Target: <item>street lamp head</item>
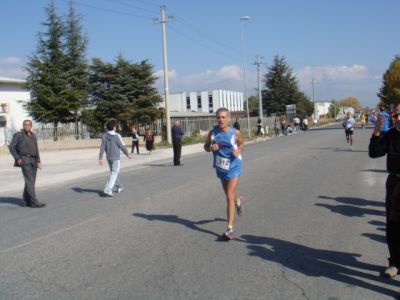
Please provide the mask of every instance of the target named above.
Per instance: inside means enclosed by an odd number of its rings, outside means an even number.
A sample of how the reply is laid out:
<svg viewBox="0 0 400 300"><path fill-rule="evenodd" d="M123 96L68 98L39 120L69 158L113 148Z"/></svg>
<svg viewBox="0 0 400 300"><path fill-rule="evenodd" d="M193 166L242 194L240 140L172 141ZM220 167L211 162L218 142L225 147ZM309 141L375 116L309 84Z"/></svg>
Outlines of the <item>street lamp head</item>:
<svg viewBox="0 0 400 300"><path fill-rule="evenodd" d="M246 21L250 19L250 16L243 16L241 17L240 18L241 21Z"/></svg>

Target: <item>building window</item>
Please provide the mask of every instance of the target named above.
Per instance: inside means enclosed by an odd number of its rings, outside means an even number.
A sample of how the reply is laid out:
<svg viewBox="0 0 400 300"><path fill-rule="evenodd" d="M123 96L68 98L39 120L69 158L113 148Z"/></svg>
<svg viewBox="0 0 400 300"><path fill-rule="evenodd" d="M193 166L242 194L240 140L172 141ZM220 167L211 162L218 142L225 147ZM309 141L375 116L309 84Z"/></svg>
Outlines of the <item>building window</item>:
<svg viewBox="0 0 400 300"><path fill-rule="evenodd" d="M208 98L209 102L208 100L209 104L209 112L212 113L213 113L213 99L212 95L209 95Z"/></svg>
<svg viewBox="0 0 400 300"><path fill-rule="evenodd" d="M186 109L190 111L191 107L190 104L190 97L186 97Z"/></svg>
<svg viewBox="0 0 400 300"><path fill-rule="evenodd" d="M201 96L198 96L197 99L197 107L200 111L202 107L201 99Z"/></svg>

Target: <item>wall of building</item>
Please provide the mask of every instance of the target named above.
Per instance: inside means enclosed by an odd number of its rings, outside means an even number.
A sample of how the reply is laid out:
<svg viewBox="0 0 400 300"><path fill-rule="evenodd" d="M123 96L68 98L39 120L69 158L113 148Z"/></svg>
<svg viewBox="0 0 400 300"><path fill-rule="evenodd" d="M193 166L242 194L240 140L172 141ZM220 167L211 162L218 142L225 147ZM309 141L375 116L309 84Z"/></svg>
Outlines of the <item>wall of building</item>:
<svg viewBox="0 0 400 300"><path fill-rule="evenodd" d="M243 93L235 91L219 90L212 90L214 91L188 92L174 93L169 95L169 108L171 112L190 112L211 113L215 113L216 110L221 107L227 107L231 112L239 111L243 111ZM190 107L187 106L188 97L189 97ZM210 97L212 97L212 102L210 106ZM161 107L164 107L164 103L162 103Z"/></svg>
<svg viewBox="0 0 400 300"><path fill-rule="evenodd" d="M11 139L13 134L18 131L22 129L22 123L24 119L31 119L23 106L26 102L30 101L30 93L23 89L23 82L17 80L16 82L0 82L0 116L6 119L6 127L0 127L0 146L7 144Z"/></svg>

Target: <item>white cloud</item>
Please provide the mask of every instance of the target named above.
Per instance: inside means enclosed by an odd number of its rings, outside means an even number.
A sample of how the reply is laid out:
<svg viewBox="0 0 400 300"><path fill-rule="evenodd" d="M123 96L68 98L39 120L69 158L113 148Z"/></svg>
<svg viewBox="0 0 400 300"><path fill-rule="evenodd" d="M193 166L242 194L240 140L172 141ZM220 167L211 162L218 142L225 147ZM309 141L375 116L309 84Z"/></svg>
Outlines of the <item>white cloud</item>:
<svg viewBox="0 0 400 300"><path fill-rule="evenodd" d="M315 79L315 99L318 101L322 100L327 101L333 99L339 100L349 96L355 96L360 100L362 105L367 105L371 106L376 104L378 100L376 95L379 90L381 81L381 77L370 73L368 69L365 65L359 65L355 64L350 66L340 65L342 66L327 65L314 67L306 66L293 72L294 73L299 82L300 88L312 99L312 87L311 83L313 78Z"/></svg>
<svg viewBox="0 0 400 300"><path fill-rule="evenodd" d="M26 75L25 71L23 69L23 64L20 58L14 57L9 57L1 58L0 56L0 75L1 77L5 77L19 79L25 79Z"/></svg>

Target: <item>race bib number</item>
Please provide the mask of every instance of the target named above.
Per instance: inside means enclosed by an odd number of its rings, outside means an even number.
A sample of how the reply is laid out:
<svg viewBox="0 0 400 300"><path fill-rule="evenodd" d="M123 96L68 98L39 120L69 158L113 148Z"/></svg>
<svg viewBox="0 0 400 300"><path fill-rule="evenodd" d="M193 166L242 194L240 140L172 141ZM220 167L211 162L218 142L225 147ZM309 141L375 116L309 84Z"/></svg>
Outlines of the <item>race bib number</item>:
<svg viewBox="0 0 400 300"><path fill-rule="evenodd" d="M230 164L230 160L229 158L225 158L217 155L216 158L216 167L221 169L224 170L229 170Z"/></svg>

